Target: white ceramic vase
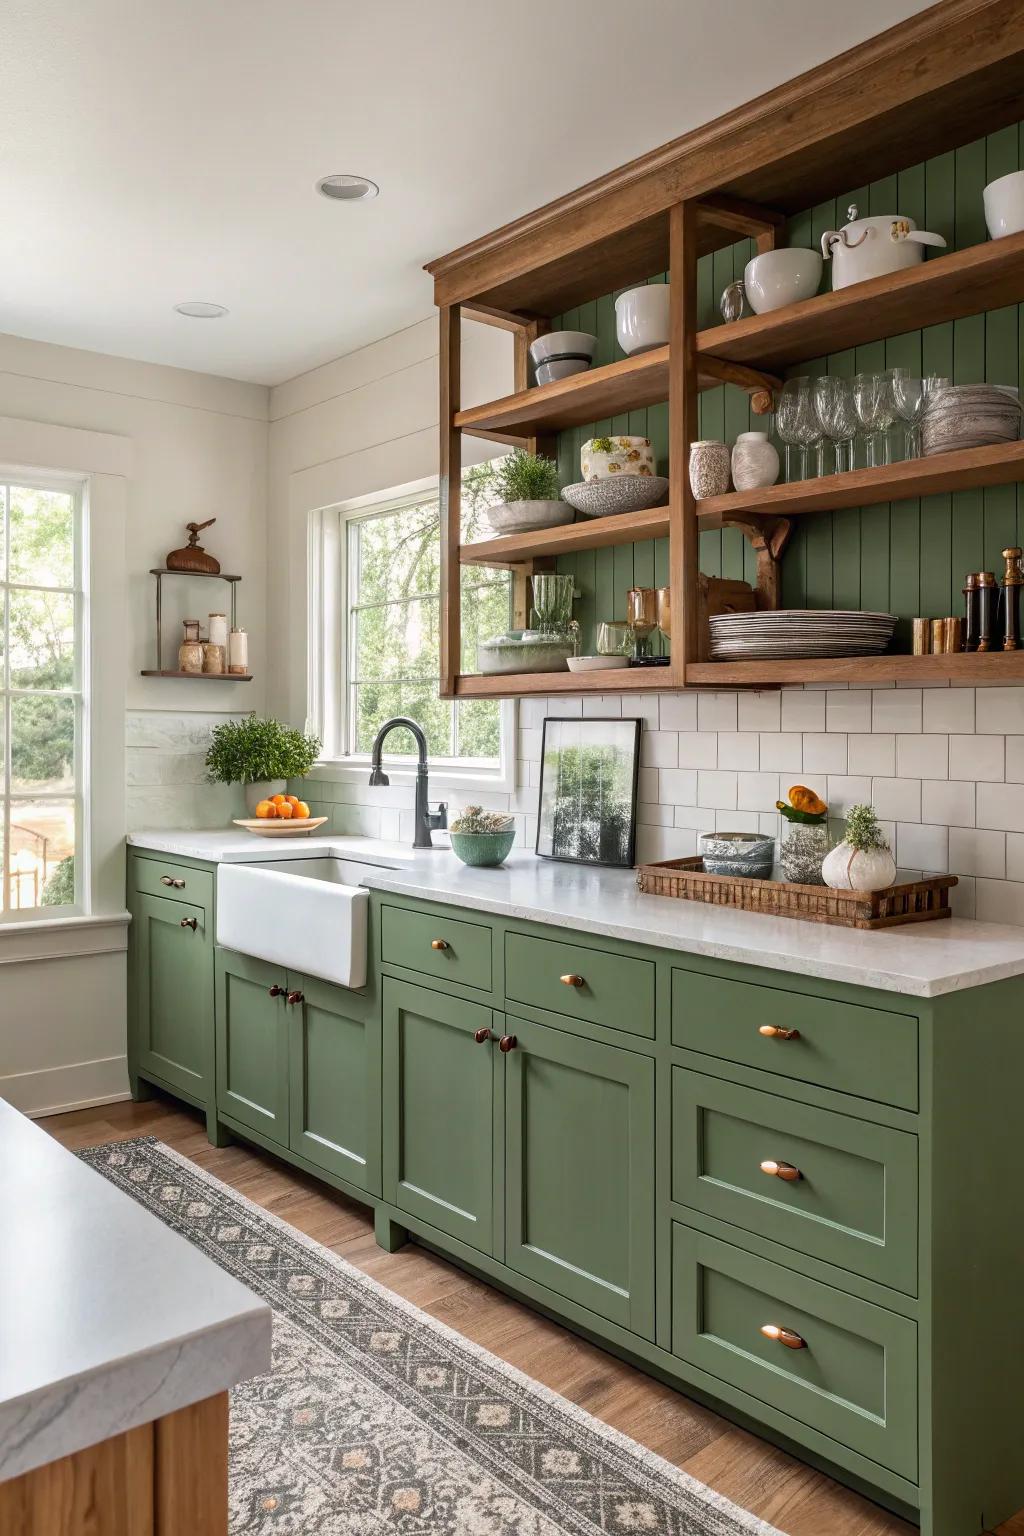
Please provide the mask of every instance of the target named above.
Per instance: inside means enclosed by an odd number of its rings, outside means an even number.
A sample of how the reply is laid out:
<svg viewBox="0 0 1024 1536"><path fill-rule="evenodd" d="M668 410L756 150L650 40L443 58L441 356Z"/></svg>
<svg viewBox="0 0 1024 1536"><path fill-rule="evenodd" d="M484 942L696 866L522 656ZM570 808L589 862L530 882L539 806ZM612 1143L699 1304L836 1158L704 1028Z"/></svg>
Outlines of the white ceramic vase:
<svg viewBox="0 0 1024 1536"><path fill-rule="evenodd" d="M822 873L826 886L835 889L871 892L886 888L894 883L896 872L896 863L889 848L856 850L843 840L823 860Z"/></svg>
<svg viewBox="0 0 1024 1536"><path fill-rule="evenodd" d="M732 450L731 465L733 486L738 492L771 486L778 478L780 464L778 452L764 432L745 432L739 434Z"/></svg>
<svg viewBox="0 0 1024 1536"><path fill-rule="evenodd" d="M271 798L275 794L286 792L286 780L280 779L269 781L255 781L246 783L244 787L244 795L247 814L254 818L257 804L262 800Z"/></svg>

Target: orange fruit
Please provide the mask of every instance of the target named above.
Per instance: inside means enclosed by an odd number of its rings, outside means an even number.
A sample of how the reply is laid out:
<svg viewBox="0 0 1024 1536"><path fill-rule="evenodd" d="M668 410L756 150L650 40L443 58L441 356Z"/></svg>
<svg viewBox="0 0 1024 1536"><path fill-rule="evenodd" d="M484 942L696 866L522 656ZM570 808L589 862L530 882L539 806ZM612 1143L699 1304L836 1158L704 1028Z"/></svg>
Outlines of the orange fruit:
<svg viewBox="0 0 1024 1536"><path fill-rule="evenodd" d="M310 807L305 801L298 800L293 808L293 816L300 819L308 819L310 816Z"/></svg>
<svg viewBox="0 0 1024 1536"><path fill-rule="evenodd" d="M293 808L297 807L301 802L297 796L289 794L284 797L290 805L291 804Z"/></svg>
<svg viewBox="0 0 1024 1536"><path fill-rule="evenodd" d="M271 800L274 805L279 806L286 803L288 797L286 795L278 793L271 797Z"/></svg>
<svg viewBox="0 0 1024 1536"><path fill-rule="evenodd" d="M293 807L286 801L276 806L277 816L282 819L291 819L294 813Z"/></svg>
<svg viewBox="0 0 1024 1536"><path fill-rule="evenodd" d="M259 802L255 809L255 816L260 819L270 819L276 817L276 809L271 801L264 799Z"/></svg>

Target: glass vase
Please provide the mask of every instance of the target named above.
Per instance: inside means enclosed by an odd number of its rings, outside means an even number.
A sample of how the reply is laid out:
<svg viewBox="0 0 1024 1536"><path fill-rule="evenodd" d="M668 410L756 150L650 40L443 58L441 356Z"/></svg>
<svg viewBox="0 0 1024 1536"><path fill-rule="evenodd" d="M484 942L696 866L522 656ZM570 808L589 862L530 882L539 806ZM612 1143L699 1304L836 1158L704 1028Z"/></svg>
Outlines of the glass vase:
<svg viewBox="0 0 1024 1536"><path fill-rule="evenodd" d="M780 864L786 880L795 883L814 885L823 885L822 864L831 847L827 822L813 824L789 823L781 841Z"/></svg>

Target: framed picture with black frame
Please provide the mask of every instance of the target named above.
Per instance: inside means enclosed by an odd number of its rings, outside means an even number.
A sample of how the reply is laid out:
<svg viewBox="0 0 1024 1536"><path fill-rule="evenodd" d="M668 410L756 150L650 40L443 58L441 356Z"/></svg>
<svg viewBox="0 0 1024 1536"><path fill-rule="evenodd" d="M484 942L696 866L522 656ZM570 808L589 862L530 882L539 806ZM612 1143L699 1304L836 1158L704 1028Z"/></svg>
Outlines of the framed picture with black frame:
<svg viewBox="0 0 1024 1536"><path fill-rule="evenodd" d="M641 719L547 717L543 723L540 796L536 849L537 856L556 860L613 867L633 867L635 860L635 835Z"/></svg>

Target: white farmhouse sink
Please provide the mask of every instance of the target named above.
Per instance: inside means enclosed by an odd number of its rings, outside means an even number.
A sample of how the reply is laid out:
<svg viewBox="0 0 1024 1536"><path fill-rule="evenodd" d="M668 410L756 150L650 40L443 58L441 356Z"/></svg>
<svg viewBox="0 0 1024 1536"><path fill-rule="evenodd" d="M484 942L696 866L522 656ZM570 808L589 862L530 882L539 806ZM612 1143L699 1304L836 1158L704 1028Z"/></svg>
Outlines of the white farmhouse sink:
<svg viewBox="0 0 1024 1536"><path fill-rule="evenodd" d="M217 941L221 946L350 988L365 985L369 893L356 884L365 865L349 859L323 856L262 861L254 864L220 863L217 872Z"/></svg>

